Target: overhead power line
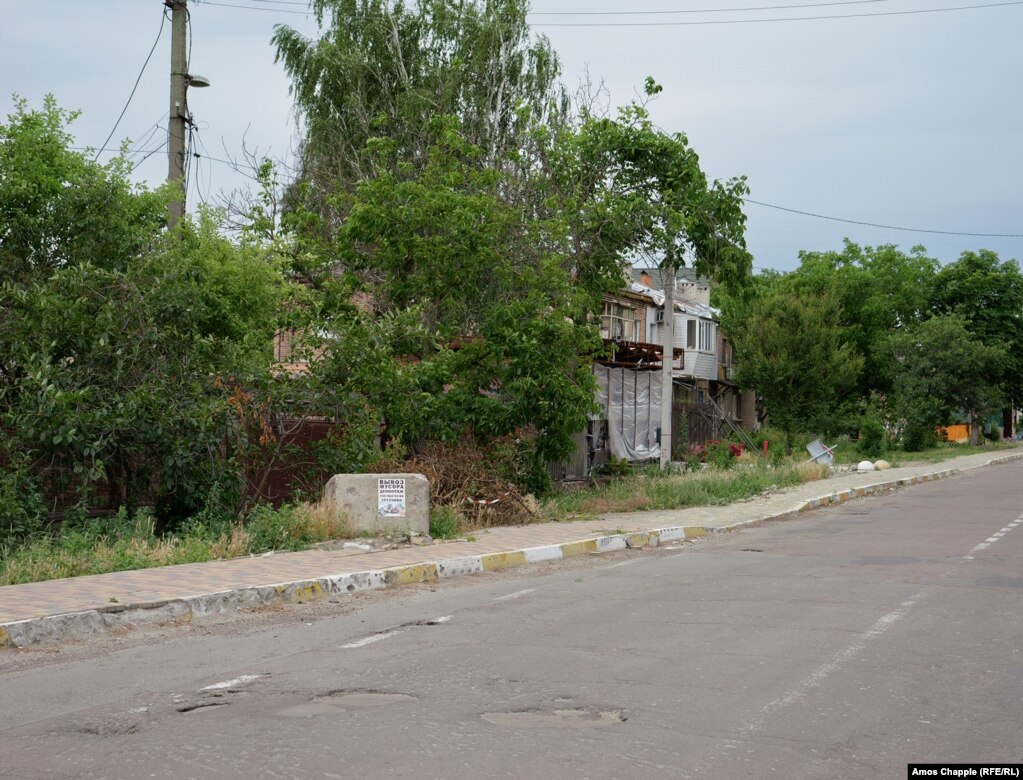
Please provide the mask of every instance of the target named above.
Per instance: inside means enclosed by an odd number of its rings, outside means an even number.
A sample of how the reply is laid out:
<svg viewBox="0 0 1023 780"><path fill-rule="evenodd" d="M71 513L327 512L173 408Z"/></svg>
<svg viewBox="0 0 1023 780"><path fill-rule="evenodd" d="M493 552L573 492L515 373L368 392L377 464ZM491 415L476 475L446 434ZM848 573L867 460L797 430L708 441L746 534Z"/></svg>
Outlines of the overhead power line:
<svg viewBox="0 0 1023 780"><path fill-rule="evenodd" d="M756 11L777 10L785 10L801 8L842 6L851 5L872 4L880 2L888 2L888 0L839 0L835 2L824 2L797 4L750 6L745 7L669 10L605 11L529 11L528 16L608 16L706 14L713 14Z"/></svg>
<svg viewBox="0 0 1023 780"><path fill-rule="evenodd" d="M128 108L132 100L143 75L156 48L162 35L166 20L166 12L161 15L161 23L155 40L140 71L126 103L108 136L100 146L96 153L94 161L98 159L100 152L111 139L116 129Z"/></svg>
<svg viewBox="0 0 1023 780"><path fill-rule="evenodd" d="M313 12L310 10L300 11L281 8L255 6L213 2L206 0L202 0L197 4L208 6L214 6L255 11L260 11L309 16Z"/></svg>
<svg viewBox="0 0 1023 780"><path fill-rule="evenodd" d="M632 22L541 22L533 23L533 27L651 27L725 25L807 21L826 20L843 20L874 17L888 17L963 11L1023 5L1023 0L1010 0L1006 2L990 3L942 8L919 9L900 11L869 12L865 13L781 17L767 18L727 19L682 21Z"/></svg>
<svg viewBox="0 0 1023 780"><path fill-rule="evenodd" d="M1023 234L970 232L913 228L876 223L865 221L848 219L819 214L776 205L747 198L743 198L744 202L764 207L815 218L838 222L906 232L975 237L998 238L1023 238Z"/></svg>
<svg viewBox="0 0 1023 780"><path fill-rule="evenodd" d="M964 11L1023 5L1023 0L1005 0L1000 2L937 8L857 13L735 19L715 19L684 21L629 22L623 21L593 22L557 21L537 21L530 24L535 27L647 27L725 25L854 19L858 18L903 16ZM548 16L632 16L686 14L714 14L830 7L871 4L888 0L840 0L833 2L771 5L714 9L654 11L568 12L528 12L529 17ZM197 4L234 9L309 16L313 11L236 3L216 2L212 0L196 0ZM297 0L248 0L248 3L275 3L291 5L307 5Z"/></svg>

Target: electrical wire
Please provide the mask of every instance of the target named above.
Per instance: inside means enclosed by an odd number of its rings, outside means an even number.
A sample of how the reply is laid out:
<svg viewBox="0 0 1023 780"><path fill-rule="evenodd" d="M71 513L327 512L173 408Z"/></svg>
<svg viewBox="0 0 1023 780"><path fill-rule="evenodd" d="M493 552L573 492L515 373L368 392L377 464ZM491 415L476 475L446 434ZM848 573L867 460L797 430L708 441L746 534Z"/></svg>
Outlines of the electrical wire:
<svg viewBox="0 0 1023 780"><path fill-rule="evenodd" d="M764 207L819 219L906 232L974 237L997 238L1023 238L1023 234L970 232L912 228L841 218L789 208L747 198L743 198L744 202Z"/></svg>
<svg viewBox="0 0 1023 780"><path fill-rule="evenodd" d="M531 25L535 27L646 27L728 25L766 23L829 20L845 20L858 18L903 16L983 9L1023 5L1023 0L1006 0L1008 1L955 7L846 14L783 17L769 18L732 19L686 21L630 22L539 22Z"/></svg>
<svg viewBox="0 0 1023 780"><path fill-rule="evenodd" d="M310 3L306 0L249 0L249 2L264 3L283 5L291 5L309 7ZM200 3L203 0L199 0Z"/></svg>
<svg viewBox="0 0 1023 780"><path fill-rule="evenodd" d="M204 159L207 159L207 149L198 128L193 125L190 128L191 140L190 138L191 154L195 159L196 169L195 180L196 178L196 193L202 203L206 205L211 194L212 182L212 168L207 165L207 179L205 183L205 195L202 191L201 185L201 164ZM196 145L202 150L202 154L195 150Z"/></svg>
<svg viewBox="0 0 1023 780"><path fill-rule="evenodd" d="M145 138L139 140L135 145L135 150L128 152L127 158L129 162L135 157L145 152L145 148L152 140L156 133L162 129L158 121L151 129Z"/></svg>
<svg viewBox="0 0 1023 780"><path fill-rule="evenodd" d="M151 156L156 153L167 149L168 142L166 139L162 144L147 151L143 157L133 164L131 170L134 171Z"/></svg>
<svg viewBox="0 0 1023 780"><path fill-rule="evenodd" d="M209 2L209 0L203 0L202 5L258 11L264 11L288 14L296 14L305 16L309 16L312 12L310 10L304 11L291 10L278 8L266 7L260 7L214 2Z"/></svg>
<svg viewBox="0 0 1023 780"><path fill-rule="evenodd" d="M839 0L835 2L822 2L799 4L756 6L729 8L640 11L529 11L528 16L592 16L647 15L711 14L774 10L784 10L800 8L843 6L850 5L872 4L880 2L888 2L888 0ZM250 0L250 2L264 2L269 0Z"/></svg>
<svg viewBox="0 0 1023 780"><path fill-rule="evenodd" d="M161 23L155 40L140 71L126 103L108 136L100 146L101 151L111 139L116 129L128 108L132 100L143 75L160 40L165 24L167 16L165 9L161 16ZM94 162L99 158L100 151L97 151L96 155L93 160Z"/></svg>

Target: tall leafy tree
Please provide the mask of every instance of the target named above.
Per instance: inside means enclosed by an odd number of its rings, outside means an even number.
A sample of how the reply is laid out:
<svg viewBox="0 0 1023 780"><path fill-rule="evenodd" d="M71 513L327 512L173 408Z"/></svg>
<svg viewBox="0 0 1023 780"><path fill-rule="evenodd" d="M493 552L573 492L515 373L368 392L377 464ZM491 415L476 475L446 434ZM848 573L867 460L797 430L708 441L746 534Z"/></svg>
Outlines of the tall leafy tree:
<svg viewBox="0 0 1023 780"><path fill-rule="evenodd" d="M886 342L893 332L917 323L929 315L931 291L934 287L938 262L927 256L924 247L914 247L907 253L892 245L865 247L846 240L842 251L800 252L800 268L787 276L785 284L800 296L810 297L824 294L832 296L836 304L832 316L845 330L845 338L864 359L864 369L859 378L859 394L865 400L873 393L886 394L892 390L899 370L892 360Z"/></svg>
<svg viewBox="0 0 1023 780"><path fill-rule="evenodd" d="M962 318L972 338L986 345L1003 349L1005 354L999 374L989 378L1000 388L1004 404L1018 407L1023 401L1023 275L1016 260L1001 261L996 253L988 250L964 252L956 261L942 268L937 274L931 300L934 312L939 315L956 314Z"/></svg>
<svg viewBox="0 0 1023 780"><path fill-rule="evenodd" d="M937 315L892 336L892 352L899 366L900 378L893 396L894 404L906 426L922 430L927 434L937 426L948 424L956 413L965 412L971 423L971 444L978 444L978 421L1003 400L1002 391L998 379L1003 371L1008 352L1003 346L988 344L971 332L970 324L962 314Z"/></svg>
<svg viewBox="0 0 1023 780"><path fill-rule="evenodd" d="M428 164L406 178L385 159L375 176L358 185L349 205L349 216L337 234L336 253L372 294L376 329L392 321L391 356L397 367L396 382L380 400L390 432L410 446L432 438L449 440L468 435L486 439L520 431L532 441L533 476L541 480L544 461L567 455L572 433L581 428L593 402L594 384L582 357L596 350L596 330L579 315L587 310L586 294L573 285L562 256L548 249L565 230L561 221L544 219L501 197L502 184L509 174L479 165L483 151L463 140L454 117L439 117L431 123L438 142L428 150ZM372 143L374 154L387 158L398 152L389 138ZM347 310L340 320L348 322L359 314Z"/></svg>
<svg viewBox="0 0 1023 780"><path fill-rule="evenodd" d="M130 183L128 162L118 155L105 165L97 165L84 153L71 149L72 141L68 128L78 114L60 108L52 96L47 96L40 110L29 109L26 100L15 100L16 111L0 127L0 283L27 284L50 275L52 271L85 261L104 269L123 270L154 243L165 222L167 192L149 190Z"/></svg>
<svg viewBox="0 0 1023 780"><path fill-rule="evenodd" d="M863 366L863 358L848 340L846 331L836 320L837 299L831 294L809 297L800 296L785 288L784 284L775 284L739 309L731 309L723 322L733 342L738 362L738 382L745 387L754 388L765 402L772 424L785 431L789 452L794 433L801 431L834 432L841 424L842 408L856 397L856 383Z"/></svg>
<svg viewBox="0 0 1023 780"><path fill-rule="evenodd" d="M660 264L677 268L689 265L720 282L741 286L747 282L753 264L745 245L742 197L749 191L743 178L710 181L701 168L699 158L684 133L668 133L655 125L645 104L635 102L622 108L614 118L584 113L576 127L562 129L543 158L553 202L569 224L567 252L575 279L584 287L600 291L620 284L623 258L647 257ZM648 77L645 87L646 99L652 99L662 88Z"/></svg>
<svg viewBox="0 0 1023 780"><path fill-rule="evenodd" d="M292 192L335 227L339 216L329 196L348 190L372 172L363 152L369 139L384 135L394 142L400 159L414 166L426 163L427 150L435 140L429 132L435 116L457 116L460 134L481 151L486 166L512 167L514 156L525 144L528 131L538 124L559 124L567 113L567 99L559 83L559 62L547 39L533 37L526 19L528 4L523 0L424 0L414 3L385 0L313 0L312 8L319 25L319 36L309 39L287 26L278 27L273 37L278 59L291 79L296 110L305 132L300 153L300 187Z"/></svg>

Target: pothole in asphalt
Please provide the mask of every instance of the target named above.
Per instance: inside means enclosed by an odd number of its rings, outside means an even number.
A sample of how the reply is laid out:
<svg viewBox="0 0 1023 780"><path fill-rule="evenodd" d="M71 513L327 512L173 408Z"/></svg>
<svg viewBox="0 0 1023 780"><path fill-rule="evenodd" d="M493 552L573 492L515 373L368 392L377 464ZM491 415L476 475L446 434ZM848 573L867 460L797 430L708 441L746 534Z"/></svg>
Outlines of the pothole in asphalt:
<svg viewBox="0 0 1023 780"><path fill-rule="evenodd" d="M140 728L139 722L134 720L128 721L123 721L109 720L111 721L96 722L84 724L74 729L78 733L95 736L104 737L120 736L133 734L138 732Z"/></svg>
<svg viewBox="0 0 1023 780"><path fill-rule="evenodd" d="M569 709L535 710L493 713L483 713L482 718L492 724L501 726L535 728L581 728L620 723L627 720L621 710L596 710L577 708Z"/></svg>
<svg viewBox="0 0 1023 780"><path fill-rule="evenodd" d="M186 713L223 706L227 706L230 702L222 700L216 701L204 701L196 702L180 706L176 708L176 711L180 713Z"/></svg>
<svg viewBox="0 0 1023 780"><path fill-rule="evenodd" d="M414 696L402 693L374 691L336 691L313 700L314 702L321 701L329 701L336 706L344 708L359 708L374 707L395 704L410 703L418 700Z"/></svg>
<svg viewBox="0 0 1023 780"><path fill-rule="evenodd" d="M901 565L921 562L918 558L906 556L864 556L855 561L859 565Z"/></svg>
<svg viewBox="0 0 1023 780"><path fill-rule="evenodd" d="M315 697L308 702L281 710L278 714L284 717L302 718L336 714L346 711L370 709L389 705L413 703L418 699L414 696L401 693L366 690L357 690L353 691L339 690Z"/></svg>

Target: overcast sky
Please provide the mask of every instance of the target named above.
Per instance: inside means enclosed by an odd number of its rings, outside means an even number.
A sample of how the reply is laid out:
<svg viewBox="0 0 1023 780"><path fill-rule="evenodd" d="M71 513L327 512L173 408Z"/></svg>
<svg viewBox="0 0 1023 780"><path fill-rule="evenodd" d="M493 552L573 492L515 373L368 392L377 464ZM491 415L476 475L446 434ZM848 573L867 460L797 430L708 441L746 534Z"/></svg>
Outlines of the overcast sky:
<svg viewBox="0 0 1023 780"><path fill-rule="evenodd" d="M885 229L792 213L786 209L854 221L948 233L1023 234L1020 183L1023 172L1023 4L962 0L730 0L534 0L533 30L548 36L562 59L566 83L573 89L588 68L591 79L605 81L613 106L629 102L650 74L665 88L651 108L654 119L664 130L685 132L711 178L748 177L753 202L747 203L747 240L757 268L793 269L800 250L838 249L845 237L862 244L922 245L944 263L968 249L990 248L1006 259L1023 259L1023 238L958 235ZM169 99L170 22L161 27L163 0L32 0L0 0L0 115L12 113L12 92L38 107L48 92L63 106L83 112L71 129L80 145L100 148L127 102L110 147L129 137L133 142L138 178L156 184L167 176L166 121ZM204 157L193 161L189 206L244 183L224 161L241 156L242 143L260 153L287 159L294 144L295 127L288 85L269 42L275 24L287 24L311 36L316 24L297 0L191 0L191 72L208 77L212 87L188 92ZM130 103L128 97L155 42L155 48Z"/></svg>

